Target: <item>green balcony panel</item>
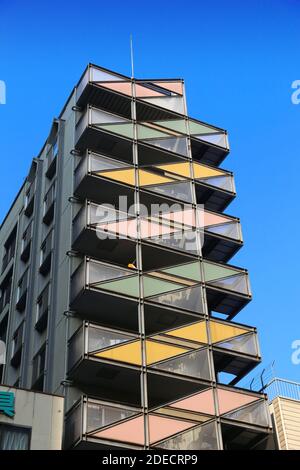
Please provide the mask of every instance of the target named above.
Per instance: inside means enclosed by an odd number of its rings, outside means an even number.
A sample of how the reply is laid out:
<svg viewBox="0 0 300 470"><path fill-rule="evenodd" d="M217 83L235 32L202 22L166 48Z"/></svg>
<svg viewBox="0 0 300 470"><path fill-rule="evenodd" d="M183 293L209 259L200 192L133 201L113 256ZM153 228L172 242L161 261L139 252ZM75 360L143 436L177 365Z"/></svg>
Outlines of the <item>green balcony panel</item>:
<svg viewBox="0 0 300 470"><path fill-rule="evenodd" d="M225 278L236 274L240 274L242 272L228 267L224 267L220 265L212 264L205 262L203 262L204 273L205 281L208 282L222 278Z"/></svg>
<svg viewBox="0 0 300 470"><path fill-rule="evenodd" d="M170 282L161 280L150 276L144 276L143 279L144 293L144 297L148 297L157 295L162 293L169 292L174 290L179 289L183 286L180 284Z"/></svg>
<svg viewBox="0 0 300 470"><path fill-rule="evenodd" d="M187 134L187 128L186 121L181 119L177 119L179 120L169 120L159 121L155 121L154 124L165 127L171 130L179 132L185 134Z"/></svg>
<svg viewBox="0 0 300 470"><path fill-rule="evenodd" d="M138 276L132 276L132 277L115 281L104 283L95 284L94 287L98 288L99 289L107 290L126 295L133 297L139 297L139 280Z"/></svg>
<svg viewBox="0 0 300 470"><path fill-rule="evenodd" d="M201 281L201 277L200 264L197 260L196 262L194 262L161 270L163 272L168 274L177 276L199 282Z"/></svg>
<svg viewBox="0 0 300 470"><path fill-rule="evenodd" d="M128 123L124 124L105 124L101 125L95 124L97 128L105 130L105 131L114 133L126 137L133 139L134 134L133 129L133 124L131 123Z"/></svg>
<svg viewBox="0 0 300 470"><path fill-rule="evenodd" d="M166 132L160 131L154 128L149 126L137 125L137 129L138 139L150 139L155 138L153 139L160 138L165 138L163 137L169 138L169 135L166 130Z"/></svg>

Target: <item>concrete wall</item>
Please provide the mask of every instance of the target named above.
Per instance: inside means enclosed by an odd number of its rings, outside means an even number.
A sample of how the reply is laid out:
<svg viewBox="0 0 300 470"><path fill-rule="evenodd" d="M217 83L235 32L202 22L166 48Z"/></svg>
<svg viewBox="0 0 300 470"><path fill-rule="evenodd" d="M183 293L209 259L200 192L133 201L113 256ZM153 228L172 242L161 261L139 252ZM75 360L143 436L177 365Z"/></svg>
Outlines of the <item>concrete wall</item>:
<svg viewBox="0 0 300 470"><path fill-rule="evenodd" d="M277 397L272 402L270 406L271 414L274 422L278 444L280 450L300 450L300 401L281 397Z"/></svg>
<svg viewBox="0 0 300 470"><path fill-rule="evenodd" d="M17 426L31 427L31 437L30 450L60 450L62 443L63 415L64 399L63 397L34 392L22 389L13 388L0 385L0 391L9 391L15 393L15 414L14 418L10 418L0 413L0 424L4 423Z"/></svg>

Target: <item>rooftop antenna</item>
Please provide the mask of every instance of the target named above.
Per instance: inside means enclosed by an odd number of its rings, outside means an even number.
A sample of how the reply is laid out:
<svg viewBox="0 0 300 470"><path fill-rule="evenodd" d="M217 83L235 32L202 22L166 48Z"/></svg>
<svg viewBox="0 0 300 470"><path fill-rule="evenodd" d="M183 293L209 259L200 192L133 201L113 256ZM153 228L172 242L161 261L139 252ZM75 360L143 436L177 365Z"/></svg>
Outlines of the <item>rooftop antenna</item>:
<svg viewBox="0 0 300 470"><path fill-rule="evenodd" d="M134 63L133 46L133 41L132 34L130 34L130 45L131 61L131 77L133 80L134 76Z"/></svg>

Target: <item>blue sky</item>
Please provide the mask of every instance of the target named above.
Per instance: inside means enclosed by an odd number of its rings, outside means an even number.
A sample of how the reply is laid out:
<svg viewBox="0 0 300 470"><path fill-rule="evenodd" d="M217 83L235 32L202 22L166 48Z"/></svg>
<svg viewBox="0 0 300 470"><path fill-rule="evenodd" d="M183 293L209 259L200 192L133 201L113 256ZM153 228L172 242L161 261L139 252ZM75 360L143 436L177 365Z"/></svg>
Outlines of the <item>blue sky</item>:
<svg viewBox="0 0 300 470"><path fill-rule="evenodd" d="M232 152L222 166L235 172L238 197L226 212L242 219L245 246L231 263L249 268L254 300L236 317L237 321L257 326L265 365L275 359L277 375L299 381L300 365L291 364L292 342L300 337L300 310L298 304L300 258L298 244L300 230L299 207L299 187L300 107L291 103L292 82L300 78L300 0L230 1L183 1L123 2L41 1L0 0L0 42L1 48L0 79L5 81L7 89L7 105L0 105L0 151L2 166L0 178L0 218L3 218L26 175L32 158L37 155L47 136L52 118L57 115L88 62L93 62L124 74L130 74L129 34L133 33L135 57L135 75L140 78L163 77L181 77L185 79L189 112L191 116L228 129Z"/></svg>

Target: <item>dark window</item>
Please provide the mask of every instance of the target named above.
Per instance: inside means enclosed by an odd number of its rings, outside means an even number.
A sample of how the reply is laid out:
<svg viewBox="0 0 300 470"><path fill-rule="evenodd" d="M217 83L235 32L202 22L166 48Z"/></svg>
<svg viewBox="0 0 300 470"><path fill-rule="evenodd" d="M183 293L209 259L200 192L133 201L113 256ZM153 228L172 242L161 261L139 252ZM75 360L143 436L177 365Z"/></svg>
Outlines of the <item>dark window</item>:
<svg viewBox="0 0 300 470"><path fill-rule="evenodd" d="M55 191L55 182L54 182L46 194L44 198L44 203L43 222L48 225L49 225L53 218L54 212Z"/></svg>
<svg viewBox="0 0 300 470"><path fill-rule="evenodd" d="M33 366L32 385L32 389L36 390L37 391L43 391L44 381L45 368L46 350L46 345L43 345L39 352L34 356L33 361Z"/></svg>
<svg viewBox="0 0 300 470"><path fill-rule="evenodd" d="M21 254L21 258L25 263L29 258L30 254L30 250L32 235L33 222L31 221L24 232L22 238Z"/></svg>
<svg viewBox="0 0 300 470"><path fill-rule="evenodd" d="M12 366L17 367L20 365L22 352L23 342L24 324L24 320L19 326L15 332L13 336L12 350L12 354L11 361Z"/></svg>
<svg viewBox="0 0 300 470"><path fill-rule="evenodd" d="M23 427L9 425L0 423L0 450L29 450L30 448L31 428L27 428Z"/></svg>
<svg viewBox="0 0 300 470"><path fill-rule="evenodd" d="M0 313L4 308L10 301L12 284L12 269L7 275L2 283L0 287Z"/></svg>
<svg viewBox="0 0 300 470"><path fill-rule="evenodd" d="M44 276L50 271L51 265L52 244L53 231L51 229L51 231L47 236L43 242L41 246L40 261L40 270L39 268L40 273L44 275Z"/></svg>
<svg viewBox="0 0 300 470"><path fill-rule="evenodd" d="M36 329L40 332L44 331L47 325L47 321L49 308L49 298L50 284L48 284L44 290L41 293L38 298L37 303L37 307L36 326L35 324Z"/></svg>
<svg viewBox="0 0 300 470"><path fill-rule="evenodd" d="M26 306L27 291L28 287L28 283L29 269L27 269L24 273L20 279L18 283L17 294L17 300L16 307L19 312L23 312Z"/></svg>
<svg viewBox="0 0 300 470"><path fill-rule="evenodd" d="M14 256L16 244L17 226L18 225L16 225L6 241L4 245L4 254L2 262L2 272L4 272L5 268L6 268L10 261Z"/></svg>

